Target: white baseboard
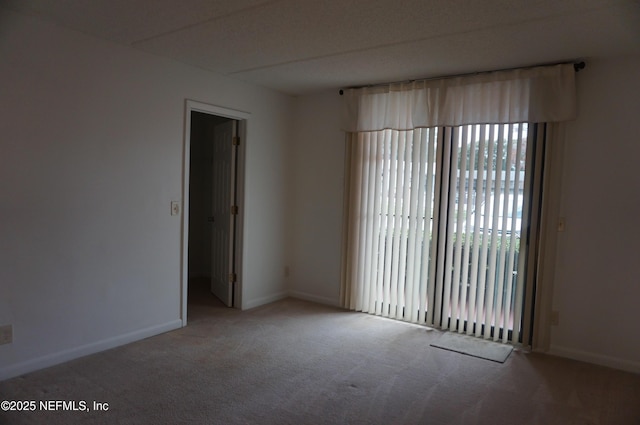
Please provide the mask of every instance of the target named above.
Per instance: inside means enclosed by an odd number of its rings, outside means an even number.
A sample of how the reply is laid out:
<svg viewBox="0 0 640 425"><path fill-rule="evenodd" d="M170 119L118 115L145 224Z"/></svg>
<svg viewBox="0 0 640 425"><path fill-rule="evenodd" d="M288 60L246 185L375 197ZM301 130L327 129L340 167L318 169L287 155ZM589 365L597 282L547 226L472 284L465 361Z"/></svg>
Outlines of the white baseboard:
<svg viewBox="0 0 640 425"><path fill-rule="evenodd" d="M241 305L241 310L246 310L261 306L266 304L280 300L288 297L289 295L288 291L282 291L271 295L250 300L246 301L243 300L242 307Z"/></svg>
<svg viewBox="0 0 640 425"><path fill-rule="evenodd" d="M291 297L314 302L325 305L335 306L339 306L339 300L298 291L283 291L267 296L250 300L242 305L242 310L246 310L254 308L273 302L289 297Z"/></svg>
<svg viewBox="0 0 640 425"><path fill-rule="evenodd" d="M177 329L182 327L182 320L175 320L167 323L147 328L88 344L78 347L50 354L5 367L0 368L0 381L52 366L81 357L99 352L173 330Z"/></svg>
<svg viewBox="0 0 640 425"><path fill-rule="evenodd" d="M290 291L289 294L291 297L314 302L321 304L337 307L340 305L339 300L327 297L319 296L299 291Z"/></svg>
<svg viewBox="0 0 640 425"><path fill-rule="evenodd" d="M574 349L560 346L552 345L547 353L549 354L595 364L635 373L640 373L640 362L623 359Z"/></svg>

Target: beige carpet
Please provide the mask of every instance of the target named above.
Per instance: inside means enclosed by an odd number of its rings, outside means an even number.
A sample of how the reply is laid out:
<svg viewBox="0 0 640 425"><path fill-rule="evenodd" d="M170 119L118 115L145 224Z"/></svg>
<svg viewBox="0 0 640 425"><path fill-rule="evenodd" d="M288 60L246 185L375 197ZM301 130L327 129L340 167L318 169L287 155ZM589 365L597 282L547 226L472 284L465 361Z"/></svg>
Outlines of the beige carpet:
<svg viewBox="0 0 640 425"><path fill-rule="evenodd" d="M513 352L504 365L429 347L442 334L424 328L292 299L288 299L246 312L225 309L210 300L190 305L191 322L186 328L6 381L0 383L0 400L65 400L109 403L107 412L0 412L0 424L342 424L473 424L478 425L523 424L609 424L613 425L640 424L640 376L559 358Z"/></svg>

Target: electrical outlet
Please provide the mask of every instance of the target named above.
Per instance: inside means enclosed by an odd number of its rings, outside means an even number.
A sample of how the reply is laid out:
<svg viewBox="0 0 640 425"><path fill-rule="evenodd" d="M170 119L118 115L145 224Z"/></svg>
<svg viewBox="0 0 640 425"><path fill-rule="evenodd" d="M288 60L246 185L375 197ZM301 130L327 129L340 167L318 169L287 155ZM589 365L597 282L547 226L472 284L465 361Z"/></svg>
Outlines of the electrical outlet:
<svg viewBox="0 0 640 425"><path fill-rule="evenodd" d="M550 321L552 326L558 326L559 324L559 312L557 311L552 311L551 314Z"/></svg>
<svg viewBox="0 0 640 425"><path fill-rule="evenodd" d="M564 232L565 230L565 219L564 217L560 217L558 221L557 230L559 232Z"/></svg>
<svg viewBox="0 0 640 425"><path fill-rule="evenodd" d="M0 345L12 343L13 338L13 334L12 325L2 325L4 326L0 326Z"/></svg>

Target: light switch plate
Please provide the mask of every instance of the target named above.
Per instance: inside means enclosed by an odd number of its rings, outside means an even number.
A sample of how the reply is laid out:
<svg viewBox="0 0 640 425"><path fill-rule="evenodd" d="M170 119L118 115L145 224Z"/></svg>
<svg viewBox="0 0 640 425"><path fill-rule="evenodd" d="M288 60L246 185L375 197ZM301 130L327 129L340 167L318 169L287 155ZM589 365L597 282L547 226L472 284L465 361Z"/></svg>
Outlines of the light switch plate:
<svg viewBox="0 0 640 425"><path fill-rule="evenodd" d="M172 201L171 204L171 215L174 216L179 215L180 211L180 206L179 202L175 201Z"/></svg>

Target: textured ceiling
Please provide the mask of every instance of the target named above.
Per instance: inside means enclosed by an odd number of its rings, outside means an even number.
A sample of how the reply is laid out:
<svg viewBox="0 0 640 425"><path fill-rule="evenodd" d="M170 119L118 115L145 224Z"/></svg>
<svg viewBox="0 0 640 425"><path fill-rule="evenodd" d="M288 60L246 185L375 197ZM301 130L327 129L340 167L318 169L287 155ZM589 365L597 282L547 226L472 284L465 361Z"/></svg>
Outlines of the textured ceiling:
<svg viewBox="0 0 640 425"><path fill-rule="evenodd" d="M635 0L114 0L4 0L1 4L18 11L42 16L66 27L242 80L294 95L306 94L333 88L465 73L603 56L640 53L640 2Z"/></svg>

